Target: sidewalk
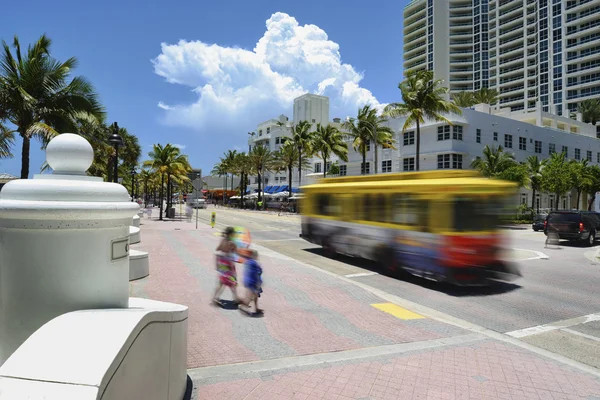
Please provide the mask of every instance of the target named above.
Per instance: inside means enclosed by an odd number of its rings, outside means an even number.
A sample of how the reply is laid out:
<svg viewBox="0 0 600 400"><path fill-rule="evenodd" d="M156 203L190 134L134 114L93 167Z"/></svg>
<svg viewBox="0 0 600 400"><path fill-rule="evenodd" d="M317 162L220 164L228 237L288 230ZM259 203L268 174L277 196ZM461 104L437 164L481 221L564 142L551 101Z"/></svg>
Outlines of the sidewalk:
<svg viewBox="0 0 600 400"><path fill-rule="evenodd" d="M596 377L522 349L455 326L429 319L385 301L366 290L259 246L260 260L263 266L265 284L261 307L265 309L264 318L247 318L240 311L215 308L209 305L216 282L213 253L219 239L217 230L203 224L195 231L195 224L179 221L163 222L142 218L142 244L135 246L150 252L151 276L131 284L132 295L185 304L189 307L188 367L196 385L196 399L281 399L296 398L355 399L420 398L443 399L529 399L600 399L600 382Z"/></svg>

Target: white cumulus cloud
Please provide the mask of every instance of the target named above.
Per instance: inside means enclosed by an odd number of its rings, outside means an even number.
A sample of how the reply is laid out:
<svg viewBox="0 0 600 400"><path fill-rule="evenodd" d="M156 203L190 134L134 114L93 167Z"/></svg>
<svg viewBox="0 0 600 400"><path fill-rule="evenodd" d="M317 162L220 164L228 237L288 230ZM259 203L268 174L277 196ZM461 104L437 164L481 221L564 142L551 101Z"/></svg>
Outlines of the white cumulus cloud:
<svg viewBox="0 0 600 400"><path fill-rule="evenodd" d="M357 109L367 103L379 108L383 106L377 100L370 91L359 85L364 76L352 66L342 62L338 44L330 40L324 30L314 25L300 25L295 18L287 14L278 12L272 15L266 22L266 31L252 50L194 41L181 40L174 44L161 44L162 51L153 61L154 71L168 82L189 87L197 96L197 101L185 104L166 104L161 101L158 105L168 125L185 127L214 138L208 145L219 151L230 148L233 140L243 143L247 131L254 129L257 123L284 113L290 117L294 98L307 92L330 96L331 116L355 115Z"/></svg>

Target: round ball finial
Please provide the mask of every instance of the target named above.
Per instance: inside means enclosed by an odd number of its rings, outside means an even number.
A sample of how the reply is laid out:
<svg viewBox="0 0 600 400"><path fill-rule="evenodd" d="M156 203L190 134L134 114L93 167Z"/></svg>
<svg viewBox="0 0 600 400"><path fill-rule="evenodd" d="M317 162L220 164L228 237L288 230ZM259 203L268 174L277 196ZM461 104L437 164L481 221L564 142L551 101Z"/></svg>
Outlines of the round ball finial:
<svg viewBox="0 0 600 400"><path fill-rule="evenodd" d="M65 133L57 136L50 141L46 149L46 160L48 164L56 174L84 175L92 163L94 158L93 148L87 140L79 135L70 133Z"/></svg>

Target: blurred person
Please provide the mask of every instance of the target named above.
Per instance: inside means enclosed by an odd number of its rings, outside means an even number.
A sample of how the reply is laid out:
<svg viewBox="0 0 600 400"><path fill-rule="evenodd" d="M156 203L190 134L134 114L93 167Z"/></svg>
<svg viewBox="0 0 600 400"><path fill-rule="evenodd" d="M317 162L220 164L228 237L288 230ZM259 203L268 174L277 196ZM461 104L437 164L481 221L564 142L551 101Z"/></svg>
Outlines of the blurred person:
<svg viewBox="0 0 600 400"><path fill-rule="evenodd" d="M551 219L549 218L547 219L546 234L545 247L547 247L549 243L552 244L558 244L559 239L558 230Z"/></svg>
<svg viewBox="0 0 600 400"><path fill-rule="evenodd" d="M258 251L251 249L244 252L244 256L246 260L244 264L244 285L249 294L247 300L243 304L239 306L241 311L251 315L262 314L263 310L258 308L258 299L262 292L262 268L258 262Z"/></svg>
<svg viewBox="0 0 600 400"><path fill-rule="evenodd" d="M235 244L232 239L235 231L233 227L227 227L223 233L223 237L216 250L216 266L219 277L218 284L213 297L213 303L221 306L222 302L220 297L225 287L230 288L235 303L241 303L236 291L237 283L237 278L235 265L235 261L237 249Z"/></svg>
<svg viewBox="0 0 600 400"><path fill-rule="evenodd" d="M190 222L192 221L193 209L190 204L187 204L186 207L186 217L188 222Z"/></svg>

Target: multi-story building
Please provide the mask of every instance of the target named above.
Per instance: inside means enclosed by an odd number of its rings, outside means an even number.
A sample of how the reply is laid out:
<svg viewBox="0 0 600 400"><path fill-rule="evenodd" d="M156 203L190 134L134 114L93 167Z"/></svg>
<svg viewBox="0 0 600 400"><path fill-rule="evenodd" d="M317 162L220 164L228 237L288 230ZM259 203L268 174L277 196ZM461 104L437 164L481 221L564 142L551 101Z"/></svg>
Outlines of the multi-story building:
<svg viewBox="0 0 600 400"><path fill-rule="evenodd" d="M436 78L446 81L451 92L491 87L499 92L499 107L510 107L512 111L535 111L540 101L543 111L559 115L570 115L583 99L600 98L600 44L600 2L593 0L414 0L404 9L404 71L427 69L434 71Z"/></svg>
<svg viewBox="0 0 600 400"><path fill-rule="evenodd" d="M472 91L489 86L488 31L488 0L414 0L404 8L404 72L425 69L432 70L437 78L445 81L451 92Z"/></svg>

